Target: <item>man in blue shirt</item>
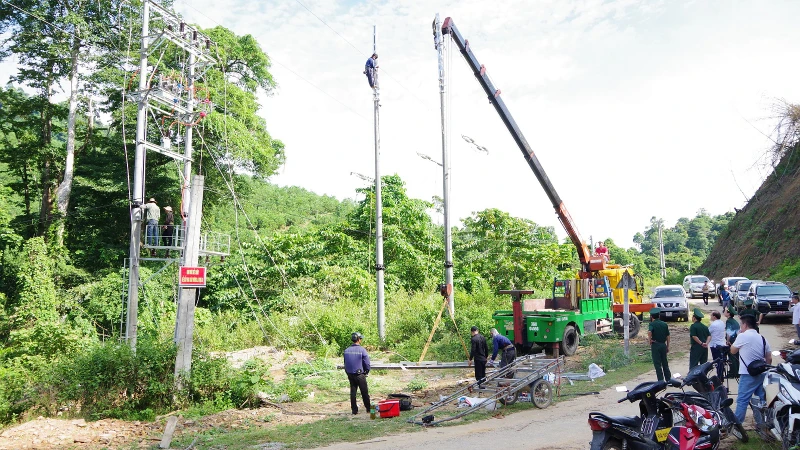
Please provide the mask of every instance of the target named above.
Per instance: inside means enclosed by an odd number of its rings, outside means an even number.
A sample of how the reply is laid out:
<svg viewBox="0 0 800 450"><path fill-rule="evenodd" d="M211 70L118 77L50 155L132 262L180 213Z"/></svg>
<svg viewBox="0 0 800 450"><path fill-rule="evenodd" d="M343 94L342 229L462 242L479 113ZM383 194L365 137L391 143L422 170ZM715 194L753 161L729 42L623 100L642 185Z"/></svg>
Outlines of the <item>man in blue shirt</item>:
<svg viewBox="0 0 800 450"><path fill-rule="evenodd" d="M493 344L493 353L491 359L492 364L493 364L498 353L502 350L500 364L500 368L502 368L513 362L516 356L515 348L512 342L506 337L498 333L496 329L492 327L491 332Z"/></svg>
<svg viewBox="0 0 800 450"><path fill-rule="evenodd" d="M355 332L350 336L353 344L344 351L344 367L347 374L350 385L350 390L351 410L354 415L358 413L358 408L356 400L356 392L360 389L365 408L369 412L371 408L370 400L366 378L370 370L370 360L367 351L360 345L363 338L360 332Z"/></svg>
<svg viewBox="0 0 800 450"><path fill-rule="evenodd" d="M376 61L378 57L377 53L373 53L371 57L366 61L364 74L366 74L370 87L374 89L376 87L377 77L376 78L377 73L376 71L378 67Z"/></svg>

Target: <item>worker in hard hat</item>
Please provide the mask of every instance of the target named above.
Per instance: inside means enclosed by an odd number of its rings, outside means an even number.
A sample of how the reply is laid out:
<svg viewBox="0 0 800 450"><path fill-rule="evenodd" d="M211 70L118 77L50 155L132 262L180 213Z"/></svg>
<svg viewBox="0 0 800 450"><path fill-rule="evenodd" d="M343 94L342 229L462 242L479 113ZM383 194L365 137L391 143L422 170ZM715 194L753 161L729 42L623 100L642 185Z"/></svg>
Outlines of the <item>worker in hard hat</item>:
<svg viewBox="0 0 800 450"><path fill-rule="evenodd" d="M366 61L364 73L367 77L370 88L377 88L377 70L378 68L377 63L378 55L377 53L373 53L370 58Z"/></svg>
<svg viewBox="0 0 800 450"><path fill-rule="evenodd" d="M352 345L344 351L344 368L348 378L350 386L350 390L351 410L353 415L358 414L358 408L356 398L356 393L360 389L365 409L369 412L371 408L370 400L366 378L370 370L370 360L367 352L361 345L363 335L357 331L351 334Z"/></svg>

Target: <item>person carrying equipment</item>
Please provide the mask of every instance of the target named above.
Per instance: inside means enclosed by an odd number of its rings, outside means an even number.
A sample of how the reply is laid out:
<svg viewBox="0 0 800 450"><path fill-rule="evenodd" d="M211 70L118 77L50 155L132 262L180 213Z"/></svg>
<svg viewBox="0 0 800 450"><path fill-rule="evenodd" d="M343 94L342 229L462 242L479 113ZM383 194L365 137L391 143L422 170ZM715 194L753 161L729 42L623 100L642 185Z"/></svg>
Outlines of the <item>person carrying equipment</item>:
<svg viewBox="0 0 800 450"><path fill-rule="evenodd" d="M377 63L378 55L377 53L373 53L370 58L366 61L364 73L367 77L370 88L376 89L377 85L377 70L378 68Z"/></svg>

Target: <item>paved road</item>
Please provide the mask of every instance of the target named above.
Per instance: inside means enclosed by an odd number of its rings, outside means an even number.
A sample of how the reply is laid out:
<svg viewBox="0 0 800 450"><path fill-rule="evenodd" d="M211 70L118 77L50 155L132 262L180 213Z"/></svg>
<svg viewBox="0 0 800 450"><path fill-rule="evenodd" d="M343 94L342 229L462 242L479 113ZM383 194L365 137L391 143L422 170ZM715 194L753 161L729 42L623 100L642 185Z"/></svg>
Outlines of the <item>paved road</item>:
<svg viewBox="0 0 800 450"><path fill-rule="evenodd" d="M582 397L560 402L544 410L531 409L498 419L491 419L467 425L430 428L420 432L386 436L362 442L338 444L324 448L328 450L361 449L396 450L460 450L483 447L516 449L567 450L579 450L586 449L591 438L591 432L587 424L588 412L595 410L606 411L621 415L638 414L638 404L625 403L616 404L621 395L612 388L591 397ZM792 326L784 318L761 325L761 332L768 340L773 348L779 348L785 344L786 339L779 338L779 330ZM670 367L673 371L685 374L688 367L688 355L678 361L670 361ZM701 300L691 300L691 308L698 307L706 311L721 310L715 299L706 307ZM655 379L655 372L651 371L627 383L628 387ZM731 392L737 392L735 381L731 386ZM673 345L684 345L676 341Z"/></svg>

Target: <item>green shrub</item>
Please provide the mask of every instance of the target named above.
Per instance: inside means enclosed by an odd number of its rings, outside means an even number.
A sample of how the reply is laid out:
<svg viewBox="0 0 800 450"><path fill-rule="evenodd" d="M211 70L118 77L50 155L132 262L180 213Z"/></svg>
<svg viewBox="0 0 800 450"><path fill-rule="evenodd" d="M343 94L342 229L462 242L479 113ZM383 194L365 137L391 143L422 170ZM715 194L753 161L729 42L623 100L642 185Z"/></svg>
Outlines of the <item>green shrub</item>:
<svg viewBox="0 0 800 450"><path fill-rule="evenodd" d="M417 392L425 389L428 385L427 381L423 378L417 374L407 385L407 389L413 392Z"/></svg>

